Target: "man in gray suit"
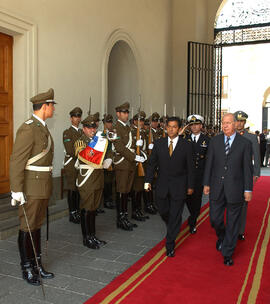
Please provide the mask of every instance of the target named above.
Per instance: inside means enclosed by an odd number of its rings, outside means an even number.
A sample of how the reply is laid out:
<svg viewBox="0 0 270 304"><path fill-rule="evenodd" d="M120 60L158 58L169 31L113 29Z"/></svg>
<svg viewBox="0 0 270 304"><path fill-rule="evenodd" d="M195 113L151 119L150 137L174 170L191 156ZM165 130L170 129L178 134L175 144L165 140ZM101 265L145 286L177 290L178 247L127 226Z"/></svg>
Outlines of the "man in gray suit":
<svg viewBox="0 0 270 304"><path fill-rule="evenodd" d="M234 114L236 121L236 129L238 133L246 138L251 141L252 145L252 149L253 169L253 179L254 183L257 181L260 176L260 152L258 140L256 135L248 132L245 128L246 121L248 117L248 116L245 112L241 111L238 111L234 113ZM239 240L245 240L245 228L246 224L247 208L248 204L244 204L242 209L239 234L238 237Z"/></svg>
<svg viewBox="0 0 270 304"><path fill-rule="evenodd" d="M204 194L209 195L210 203L210 220L216 232L218 239L216 243L216 249L221 252L224 258L224 264L228 266L233 265L232 255L236 246L240 225L240 218L243 205L252 199L253 180L252 155L252 151L251 142L236 132L235 122L235 116L231 113L223 115L222 124L222 133L212 138L209 145L208 150L203 182L204 186ZM226 227L224 223L224 214L226 208Z"/></svg>

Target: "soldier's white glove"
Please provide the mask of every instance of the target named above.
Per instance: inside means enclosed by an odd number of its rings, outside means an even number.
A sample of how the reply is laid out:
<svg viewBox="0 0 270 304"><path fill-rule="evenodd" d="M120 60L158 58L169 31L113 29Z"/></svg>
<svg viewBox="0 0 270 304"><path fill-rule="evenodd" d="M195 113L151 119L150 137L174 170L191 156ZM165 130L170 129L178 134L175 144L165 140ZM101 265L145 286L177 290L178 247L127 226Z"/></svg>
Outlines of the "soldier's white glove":
<svg viewBox="0 0 270 304"><path fill-rule="evenodd" d="M137 162L143 163L145 160L146 159L142 156L136 155L135 160Z"/></svg>
<svg viewBox="0 0 270 304"><path fill-rule="evenodd" d="M11 191L11 195L12 199L11 200L11 204L12 206L16 206L17 203L21 203L19 204L21 205L26 203L25 198L23 192L15 192Z"/></svg>
<svg viewBox="0 0 270 304"><path fill-rule="evenodd" d="M108 158L104 160L103 163L103 167L104 169L108 169L111 165L112 163L112 159Z"/></svg>
<svg viewBox="0 0 270 304"><path fill-rule="evenodd" d="M143 141L144 140L140 139L136 141L136 146L142 147L143 145Z"/></svg>
<svg viewBox="0 0 270 304"><path fill-rule="evenodd" d="M151 143L148 145L148 149L151 150L153 149L154 145L155 144Z"/></svg>

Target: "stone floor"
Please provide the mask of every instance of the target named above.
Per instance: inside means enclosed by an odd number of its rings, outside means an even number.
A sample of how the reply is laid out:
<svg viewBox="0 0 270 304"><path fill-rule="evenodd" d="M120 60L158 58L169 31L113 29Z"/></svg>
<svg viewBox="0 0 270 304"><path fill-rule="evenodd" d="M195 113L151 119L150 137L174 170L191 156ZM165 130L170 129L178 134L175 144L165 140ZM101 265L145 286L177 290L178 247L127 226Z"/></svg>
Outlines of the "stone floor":
<svg viewBox="0 0 270 304"><path fill-rule="evenodd" d="M69 223L67 217L63 218L52 223L50 227L50 234L48 259L43 258L47 269L55 272L55 279L44 281L44 287L46 295L45 301L43 298L41 287L33 287L22 280L20 270L16 236L0 241L0 303L3 304L50 304L81 304L105 286L139 259L148 251L165 237L165 227L159 216L155 215L145 222L137 224L139 227L130 232L123 231L116 228L115 221L115 210L110 210L106 209L106 213L97 217L97 235L100 239L104 239L108 242L106 246L98 250L92 250L87 248L82 245L80 226ZM262 175L270 175L270 168L262 168ZM183 218L186 219L188 213L185 208ZM204 197L204 203L208 200Z"/></svg>

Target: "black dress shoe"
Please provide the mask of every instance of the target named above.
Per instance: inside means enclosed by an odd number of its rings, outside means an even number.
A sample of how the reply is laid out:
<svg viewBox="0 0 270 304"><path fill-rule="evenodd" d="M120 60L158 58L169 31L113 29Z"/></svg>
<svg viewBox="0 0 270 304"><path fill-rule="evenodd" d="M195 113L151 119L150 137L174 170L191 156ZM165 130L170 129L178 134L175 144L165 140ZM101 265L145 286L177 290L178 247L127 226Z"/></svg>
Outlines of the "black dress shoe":
<svg viewBox="0 0 270 304"><path fill-rule="evenodd" d="M219 251L221 251L222 247L223 240L219 239L218 239L216 243L216 249Z"/></svg>
<svg viewBox="0 0 270 304"><path fill-rule="evenodd" d="M244 241L245 239L245 235L243 234L239 234L238 236L238 240Z"/></svg>
<svg viewBox="0 0 270 304"><path fill-rule="evenodd" d="M96 243L100 246L103 246L107 244L107 242L99 239L94 235L93 238Z"/></svg>
<svg viewBox="0 0 270 304"><path fill-rule="evenodd" d="M97 208L96 211L97 214L106 213L104 212L106 211L101 208Z"/></svg>
<svg viewBox="0 0 270 304"><path fill-rule="evenodd" d="M166 255L169 257L175 257L175 253L174 249L170 250L167 250Z"/></svg>
<svg viewBox="0 0 270 304"><path fill-rule="evenodd" d="M105 201L104 203L104 207L108 209L115 209L115 206L113 202L111 201Z"/></svg>
<svg viewBox="0 0 270 304"><path fill-rule="evenodd" d="M230 256L228 257L224 256L224 265L228 266L232 266L234 263L231 257Z"/></svg>
<svg viewBox="0 0 270 304"><path fill-rule="evenodd" d="M54 274L50 272L47 272L43 267L43 265L39 265L39 270L36 266L35 269L35 271L38 276L39 276L39 271L40 269L40 274L42 279L50 279L54 278Z"/></svg>
<svg viewBox="0 0 270 304"><path fill-rule="evenodd" d="M197 231L196 227L190 227L190 232L191 234L195 234Z"/></svg>

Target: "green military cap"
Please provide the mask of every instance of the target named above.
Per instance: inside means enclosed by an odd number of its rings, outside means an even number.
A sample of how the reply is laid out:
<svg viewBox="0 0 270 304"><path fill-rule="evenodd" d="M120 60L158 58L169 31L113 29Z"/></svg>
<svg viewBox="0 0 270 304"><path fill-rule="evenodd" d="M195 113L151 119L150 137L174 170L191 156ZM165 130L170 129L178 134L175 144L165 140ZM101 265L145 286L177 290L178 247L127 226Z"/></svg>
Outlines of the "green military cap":
<svg viewBox="0 0 270 304"><path fill-rule="evenodd" d="M93 114L95 121L98 122L100 121L99 116L100 118L100 113L99 112L95 112L97 113Z"/></svg>
<svg viewBox="0 0 270 304"><path fill-rule="evenodd" d="M160 117L160 115L156 112L154 112L151 116L151 121L158 122L158 121Z"/></svg>
<svg viewBox="0 0 270 304"><path fill-rule="evenodd" d="M144 120L145 120L146 115L144 111L140 111L140 112L136 114L133 118L133 120L139 120L137 119Z"/></svg>
<svg viewBox="0 0 270 304"><path fill-rule="evenodd" d="M116 112L128 112L129 114L129 110L130 106L129 102L125 102L125 103L119 106L118 106L115 108Z"/></svg>
<svg viewBox="0 0 270 304"><path fill-rule="evenodd" d="M94 128L98 127L97 126L96 121L97 123L95 116L93 115L89 115L81 122L83 126L83 127Z"/></svg>
<svg viewBox="0 0 270 304"><path fill-rule="evenodd" d="M71 117L73 116L77 117L81 117L82 115L82 109L80 107L76 107L69 112L69 113Z"/></svg>
<svg viewBox="0 0 270 304"><path fill-rule="evenodd" d="M51 87L47 92L41 93L36 95L29 100L34 104L49 103L57 103L54 100L54 91Z"/></svg>
<svg viewBox="0 0 270 304"><path fill-rule="evenodd" d="M150 120L147 118L146 120L145 118L144 125L149 126L150 124Z"/></svg>
<svg viewBox="0 0 270 304"><path fill-rule="evenodd" d="M113 121L113 116L110 114L104 114L104 117L102 121L104 122L102 123L108 122L112 123Z"/></svg>
<svg viewBox="0 0 270 304"><path fill-rule="evenodd" d="M248 116L245 112L241 111L236 111L234 114L236 120L240 121L247 120Z"/></svg>
<svg viewBox="0 0 270 304"><path fill-rule="evenodd" d="M191 114L193 115L188 116L187 121L190 124L202 124L204 123L204 119L201 115L195 114Z"/></svg>
<svg viewBox="0 0 270 304"><path fill-rule="evenodd" d="M160 117L159 121L162 123L165 122L165 124L168 118L167 114L166 116L164 116Z"/></svg>

